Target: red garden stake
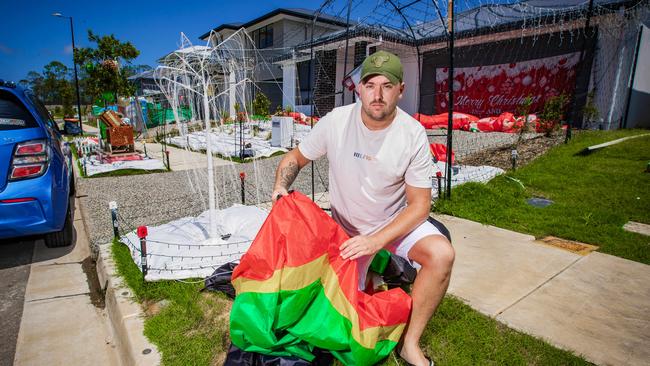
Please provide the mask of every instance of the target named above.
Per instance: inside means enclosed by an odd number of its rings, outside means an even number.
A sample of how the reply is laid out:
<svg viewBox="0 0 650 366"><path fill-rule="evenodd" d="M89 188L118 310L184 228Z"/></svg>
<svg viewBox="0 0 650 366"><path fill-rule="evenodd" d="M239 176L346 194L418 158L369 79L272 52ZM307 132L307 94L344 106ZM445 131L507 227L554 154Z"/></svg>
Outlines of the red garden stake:
<svg viewBox="0 0 650 366"><path fill-rule="evenodd" d="M242 204L245 204L245 183L246 173L242 171L239 175L240 176L241 186L241 190Z"/></svg>
<svg viewBox="0 0 650 366"><path fill-rule="evenodd" d="M141 264L143 276L143 281L148 271L147 260L146 238L148 234L147 226L139 226L137 229L137 236L139 237L140 241Z"/></svg>

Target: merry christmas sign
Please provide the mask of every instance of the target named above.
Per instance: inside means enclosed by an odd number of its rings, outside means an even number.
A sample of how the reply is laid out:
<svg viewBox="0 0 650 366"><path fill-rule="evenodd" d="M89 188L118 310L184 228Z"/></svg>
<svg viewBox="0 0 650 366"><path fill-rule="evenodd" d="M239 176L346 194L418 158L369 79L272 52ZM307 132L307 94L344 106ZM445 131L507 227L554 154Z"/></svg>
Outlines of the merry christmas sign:
<svg viewBox="0 0 650 366"><path fill-rule="evenodd" d="M499 115L503 112L516 112L519 105L523 103L525 98L530 96L532 100L531 112L541 111L545 101L550 97L564 93L568 95L572 94L575 87L576 67L579 60L579 52L507 64L488 65L472 67L454 68L454 81L453 86L455 111L462 112L482 117ZM436 68L436 107L438 112L448 111L448 68Z"/></svg>

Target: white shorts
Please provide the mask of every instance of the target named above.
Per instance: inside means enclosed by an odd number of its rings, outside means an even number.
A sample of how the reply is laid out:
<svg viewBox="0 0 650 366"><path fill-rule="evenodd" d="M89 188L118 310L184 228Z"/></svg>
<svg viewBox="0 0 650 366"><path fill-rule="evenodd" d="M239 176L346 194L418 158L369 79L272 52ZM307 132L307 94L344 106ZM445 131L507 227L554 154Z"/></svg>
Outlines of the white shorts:
<svg viewBox="0 0 650 366"><path fill-rule="evenodd" d="M421 268L420 264L412 260L408 257L408 253L419 240L430 235L440 235L444 236L433 224L428 221L426 221L419 226L404 237L398 240L387 248L388 250L401 257L407 259L414 268L419 270Z"/></svg>
<svg viewBox="0 0 650 366"><path fill-rule="evenodd" d="M392 253L408 260L411 265L418 271L422 266L408 257L408 253L419 240L430 235L440 235L444 236L433 224L428 221L426 221L420 225L408 234L385 248ZM367 271L374 256L367 256L358 259L359 281L359 289L363 290L365 287Z"/></svg>

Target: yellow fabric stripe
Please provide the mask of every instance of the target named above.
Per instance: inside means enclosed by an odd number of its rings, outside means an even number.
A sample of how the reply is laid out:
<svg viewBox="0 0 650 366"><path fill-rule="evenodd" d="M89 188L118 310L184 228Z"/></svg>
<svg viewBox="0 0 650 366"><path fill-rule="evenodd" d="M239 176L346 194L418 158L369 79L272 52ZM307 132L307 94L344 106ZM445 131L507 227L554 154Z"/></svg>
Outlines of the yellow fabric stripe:
<svg viewBox="0 0 650 366"><path fill-rule="evenodd" d="M268 280L260 281L239 277L233 281L233 285L238 293L252 292L261 293L273 293L281 291L289 291L298 290L307 286L320 279L326 296L334 308L342 315L351 321L352 326L351 333L356 342L366 348L373 349L375 343L379 340L390 340L398 343L406 324L373 327L361 330L359 324L359 317L353 306L348 300L341 289L336 274L329 264L327 254L298 267L286 267L276 270Z"/></svg>

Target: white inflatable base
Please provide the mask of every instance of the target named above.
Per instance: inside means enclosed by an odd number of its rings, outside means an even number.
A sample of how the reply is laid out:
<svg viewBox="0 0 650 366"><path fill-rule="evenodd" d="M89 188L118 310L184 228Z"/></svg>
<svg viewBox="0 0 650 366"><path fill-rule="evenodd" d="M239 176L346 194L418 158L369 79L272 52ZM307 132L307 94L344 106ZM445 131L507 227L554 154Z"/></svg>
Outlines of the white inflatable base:
<svg viewBox="0 0 650 366"><path fill-rule="evenodd" d="M166 167L162 161L156 159L144 158L144 160L122 161L118 161L111 163L100 163L94 156L91 158L81 158L81 165L83 170L84 168L87 176L92 176L97 174L126 169L155 170L166 170Z"/></svg>
<svg viewBox="0 0 650 366"><path fill-rule="evenodd" d="M489 166L479 166L457 165L452 167L452 175L451 184L452 188L459 185L469 182L475 182L486 183L498 175L502 174L506 171L500 168ZM435 172L439 171L442 172L442 180L443 190L445 185L446 163L444 162L433 163ZM433 182L432 197L437 199L438 193L437 181L435 177Z"/></svg>
<svg viewBox="0 0 650 366"><path fill-rule="evenodd" d="M145 277L145 281L169 280L195 278L204 278L210 276L217 267L229 262L238 261L247 250L268 215L267 212L255 206L235 205L229 208L215 211L218 235L211 239L208 234L209 223L207 210L197 217L186 217L156 227L147 227L148 233L146 241L148 273ZM135 231L121 237L121 241L129 247L133 259L137 266L142 270L141 262L140 241Z"/></svg>

